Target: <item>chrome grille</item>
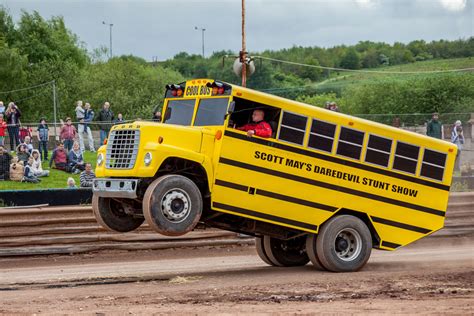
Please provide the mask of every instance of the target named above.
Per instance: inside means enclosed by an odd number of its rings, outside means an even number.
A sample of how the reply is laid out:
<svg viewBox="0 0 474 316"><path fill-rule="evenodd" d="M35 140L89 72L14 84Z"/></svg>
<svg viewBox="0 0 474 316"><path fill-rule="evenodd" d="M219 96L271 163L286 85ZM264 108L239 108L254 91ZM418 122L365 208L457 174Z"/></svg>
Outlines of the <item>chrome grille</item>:
<svg viewBox="0 0 474 316"><path fill-rule="evenodd" d="M107 143L106 158L106 168L113 169L131 169L134 167L136 159L138 152L140 137L140 130L115 130L110 132L109 138Z"/></svg>

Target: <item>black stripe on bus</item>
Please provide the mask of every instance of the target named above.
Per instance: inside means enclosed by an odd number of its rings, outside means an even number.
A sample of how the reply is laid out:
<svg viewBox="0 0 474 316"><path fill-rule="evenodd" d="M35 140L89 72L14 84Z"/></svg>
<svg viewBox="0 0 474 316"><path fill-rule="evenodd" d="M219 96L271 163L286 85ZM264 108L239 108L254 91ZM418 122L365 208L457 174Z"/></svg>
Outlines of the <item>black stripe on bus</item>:
<svg viewBox="0 0 474 316"><path fill-rule="evenodd" d="M400 247L402 245L386 241L382 241L381 246L383 246L389 248L395 249Z"/></svg>
<svg viewBox="0 0 474 316"><path fill-rule="evenodd" d="M215 182L216 185L218 185L230 188L241 191L248 192L248 186L246 186L230 182L222 180L217 179Z"/></svg>
<svg viewBox="0 0 474 316"><path fill-rule="evenodd" d="M286 224L291 225L297 227L313 230L317 230L317 225L314 225L285 218L272 215L242 208L238 207L217 202L213 202L213 207L218 208L236 213L238 213L259 218L269 220Z"/></svg>
<svg viewBox="0 0 474 316"><path fill-rule="evenodd" d="M227 130L226 130L224 135L234 138L259 144L303 155L314 158L348 166L351 167L360 169L407 181L431 187L447 191L449 191L450 187L446 185L432 182L422 179L403 174L396 173L389 170L380 169L376 167L334 157L300 148L298 148L255 137L251 137Z"/></svg>
<svg viewBox="0 0 474 316"><path fill-rule="evenodd" d="M327 211L331 212L335 212L338 208L331 206L319 203L297 198L269 191L258 189L257 188L255 194L272 198L288 202L306 206ZM215 183L218 185L234 189L241 191L248 192L248 187L238 184L222 180L217 179Z"/></svg>
<svg viewBox="0 0 474 316"><path fill-rule="evenodd" d="M432 231L431 230L424 228L407 224L402 223L382 218L371 216L371 219L375 222L395 227L420 233L425 234L426 234Z"/></svg>
<svg viewBox="0 0 474 316"><path fill-rule="evenodd" d="M419 211L444 217L446 212L414 204L373 194L344 187L320 181L278 171L257 166L221 157L219 162L225 164L241 168L275 176L283 178L329 189L375 200Z"/></svg>

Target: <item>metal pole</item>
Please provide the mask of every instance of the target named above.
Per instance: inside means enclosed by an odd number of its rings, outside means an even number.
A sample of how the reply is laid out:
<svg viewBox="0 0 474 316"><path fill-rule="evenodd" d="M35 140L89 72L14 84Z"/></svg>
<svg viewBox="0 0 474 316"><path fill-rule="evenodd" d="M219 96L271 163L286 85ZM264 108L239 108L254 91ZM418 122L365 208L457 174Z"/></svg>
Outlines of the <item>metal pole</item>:
<svg viewBox="0 0 474 316"><path fill-rule="evenodd" d="M246 88L246 53L245 34L245 0L242 0L242 86Z"/></svg>
<svg viewBox="0 0 474 316"><path fill-rule="evenodd" d="M111 59L113 55L112 48L112 30L113 24L110 24L110 57Z"/></svg>
<svg viewBox="0 0 474 316"><path fill-rule="evenodd" d="M57 131L57 112L56 95L56 89L55 80L52 81L53 89L53 97L54 121L54 132L55 140L58 140Z"/></svg>
<svg viewBox="0 0 474 316"><path fill-rule="evenodd" d="M206 29L202 28L202 54L203 58L205 57L204 48L204 34L205 30Z"/></svg>

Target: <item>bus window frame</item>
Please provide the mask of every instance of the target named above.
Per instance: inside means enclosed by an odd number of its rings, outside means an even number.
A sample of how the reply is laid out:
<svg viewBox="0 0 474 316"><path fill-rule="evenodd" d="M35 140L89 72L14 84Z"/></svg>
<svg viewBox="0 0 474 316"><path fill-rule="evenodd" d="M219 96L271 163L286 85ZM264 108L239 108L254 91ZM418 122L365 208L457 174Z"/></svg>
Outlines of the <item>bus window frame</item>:
<svg viewBox="0 0 474 316"><path fill-rule="evenodd" d="M362 131L358 129L353 128L344 126L343 125L339 125L339 130L337 144L334 155L340 157L349 159L363 163L366 161L362 161L362 156L364 152L364 146L366 142L367 135L368 133L364 131ZM342 155L337 153L339 146L339 142L341 142L352 145L356 146L361 147L361 151L358 159ZM362 132L364 134L363 138L362 143L361 145L343 140L340 139L342 128L353 130L358 132Z"/></svg>
<svg viewBox="0 0 474 316"><path fill-rule="evenodd" d="M165 122L164 120L166 116L166 112L168 111L169 102L172 101L179 101L194 100L193 114L191 118L191 124L189 125L178 125L180 126L193 126L195 114L196 114L196 104L197 98L167 98L169 99L164 99L166 100L166 104L163 107L164 111L162 114L162 118L163 116L161 123L166 124L172 125L176 125L178 124L173 124Z"/></svg>
<svg viewBox="0 0 474 316"><path fill-rule="evenodd" d="M415 145L413 144L398 140L396 140L396 144L401 143L417 147L419 148L418 157L417 159L399 155L396 154L397 146L394 146L393 159L391 167L391 171L392 170L396 172L400 172L409 175L417 177L420 177L420 172L421 170L419 162L420 162L420 157L421 149L425 148L424 147ZM397 169L393 167L395 160L396 156L398 156L402 158L414 161L418 162L417 163L414 174L403 170L401 170Z"/></svg>
<svg viewBox="0 0 474 316"><path fill-rule="evenodd" d="M392 161L392 153L395 141L393 138L384 137L377 134L371 133L367 133L367 142L365 147L363 163L365 163L381 168L390 169L390 168ZM367 151L368 149L384 153L388 153L389 157L387 164L387 166L378 165L374 163L366 161ZM384 152L380 150L370 147L369 146L370 135L378 137L386 139L391 141L390 151L388 152Z"/></svg>
<svg viewBox="0 0 474 316"><path fill-rule="evenodd" d="M447 163L448 157L447 153L436 150L431 149L426 147L423 147L423 154L421 155L422 157L420 161L419 173L419 177L422 178L432 181L441 182L441 183L444 182L445 178L446 165ZM442 180L435 179L421 175L421 171L423 166L423 163L436 167L441 168L441 166L426 162L424 162L424 159L425 151L428 150L442 154L446 156L446 157L443 168L443 173Z"/></svg>
<svg viewBox="0 0 474 316"><path fill-rule="evenodd" d="M333 123L329 121L316 118L312 117L309 118L311 118L310 122L310 126L308 130L308 135L305 147L311 150L314 150L323 153L332 155L334 152L334 145L338 130L339 125L337 123ZM311 135L320 136L324 138L331 139L329 136L318 134L311 132L312 125L314 120L315 120L329 124L335 126L334 135L332 139L333 141L331 147L331 151L327 151L309 146L309 142Z"/></svg>
<svg viewBox="0 0 474 316"><path fill-rule="evenodd" d="M203 98L201 97L197 97L196 100L197 101L195 105L195 111L193 115L192 124L191 126L201 127L210 126L227 126L229 117L229 108L230 104L233 100L231 99L233 99L231 95L221 95L217 96L207 96ZM200 104L202 100L213 99L223 99L225 98L229 99L228 100L226 108L226 113L224 114L224 118L223 125L195 125L195 121L199 110Z"/></svg>
<svg viewBox="0 0 474 316"><path fill-rule="evenodd" d="M306 116L295 112L284 110L283 108L279 107L280 111L280 115L277 134L275 135L275 139L282 142L293 145L304 147L306 147L305 144L309 138L307 135L308 127L308 123L310 116ZM303 135L303 139L301 144L296 143L281 139L280 138L281 127L285 127L294 130L298 131L302 131L300 129L285 125L282 124L284 113L288 113L302 117L306 118L304 134Z"/></svg>

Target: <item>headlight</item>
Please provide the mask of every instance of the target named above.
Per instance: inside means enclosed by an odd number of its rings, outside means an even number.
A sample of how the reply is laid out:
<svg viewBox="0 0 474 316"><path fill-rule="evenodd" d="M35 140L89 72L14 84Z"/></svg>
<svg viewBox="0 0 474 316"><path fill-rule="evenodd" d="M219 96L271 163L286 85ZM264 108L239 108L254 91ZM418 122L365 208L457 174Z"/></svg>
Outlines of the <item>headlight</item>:
<svg viewBox="0 0 474 316"><path fill-rule="evenodd" d="M144 157L144 162L146 166L149 166L152 160L152 154L149 152L147 152Z"/></svg>
<svg viewBox="0 0 474 316"><path fill-rule="evenodd" d="M100 166L103 164L104 158L103 154L101 153L99 153L97 157L97 165Z"/></svg>

